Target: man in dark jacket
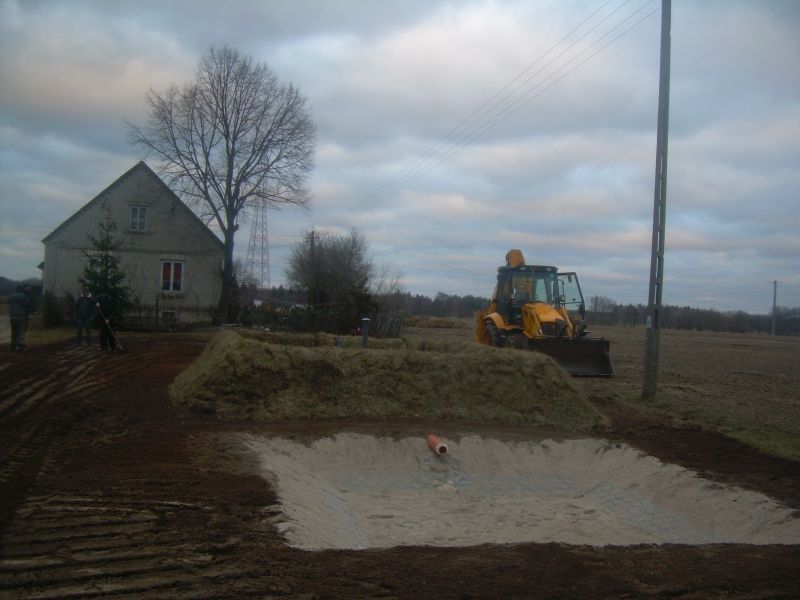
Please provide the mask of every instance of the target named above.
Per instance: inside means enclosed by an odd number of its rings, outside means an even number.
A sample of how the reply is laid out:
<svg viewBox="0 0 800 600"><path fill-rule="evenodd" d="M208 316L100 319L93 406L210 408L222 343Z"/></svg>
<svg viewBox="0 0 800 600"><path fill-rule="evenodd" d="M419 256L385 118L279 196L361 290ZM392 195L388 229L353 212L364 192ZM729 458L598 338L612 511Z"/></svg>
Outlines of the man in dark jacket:
<svg viewBox="0 0 800 600"><path fill-rule="evenodd" d="M98 328L98 333L101 349L106 350L115 351L116 347L116 340L114 330L116 326L117 314L117 306L116 301L113 295L108 293L100 293L95 298L95 323Z"/></svg>
<svg viewBox="0 0 800 600"><path fill-rule="evenodd" d="M92 321L96 310L95 301L88 290L84 289L75 304L75 316L77 332L76 333L76 342L78 346L82 346L82 335L85 330L86 336L86 344L89 349L92 345L92 337L91 333Z"/></svg>
<svg viewBox="0 0 800 600"><path fill-rule="evenodd" d="M16 292L9 297L9 314L12 332L11 345L12 351L25 350L26 346L26 338L29 315L32 309L32 304L30 296L25 293L22 286L18 286Z"/></svg>

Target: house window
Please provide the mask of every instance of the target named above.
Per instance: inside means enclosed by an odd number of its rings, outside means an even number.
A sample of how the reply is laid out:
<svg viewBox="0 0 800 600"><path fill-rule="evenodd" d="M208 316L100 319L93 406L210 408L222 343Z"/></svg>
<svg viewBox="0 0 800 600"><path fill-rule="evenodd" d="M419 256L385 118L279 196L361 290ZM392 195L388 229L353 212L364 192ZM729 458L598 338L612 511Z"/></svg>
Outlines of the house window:
<svg viewBox="0 0 800 600"><path fill-rule="evenodd" d="M162 278L161 291L169 291L178 292L182 291L183 269L184 262L170 261L164 261L162 264Z"/></svg>
<svg viewBox="0 0 800 600"><path fill-rule="evenodd" d="M147 207L134 205L130 207L130 230L135 231L146 231L147 221Z"/></svg>

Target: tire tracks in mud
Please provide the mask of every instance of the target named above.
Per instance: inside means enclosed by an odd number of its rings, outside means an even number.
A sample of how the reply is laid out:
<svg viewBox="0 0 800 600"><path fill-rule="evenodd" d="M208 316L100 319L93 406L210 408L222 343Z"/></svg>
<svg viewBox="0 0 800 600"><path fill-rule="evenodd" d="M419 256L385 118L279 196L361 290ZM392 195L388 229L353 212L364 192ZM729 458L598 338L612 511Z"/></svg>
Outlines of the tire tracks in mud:
<svg viewBox="0 0 800 600"><path fill-rule="evenodd" d="M112 598L417 597L422 589L430 597L576 597L705 596L798 597L797 547L679 546L593 549L552 544L441 549L429 547L401 547L380 551L328 551L309 553L287 547L275 532L267 507L276 501L260 482L250 482L214 462L192 461L219 448L199 442L204 433L229 431L207 415L175 414L165 392L171 379L202 350L203 341L171 334L168 339L145 335L125 341L126 353L114 355L91 352L64 343L13 354L0 352L0 598ZM622 405L612 404L615 425L623 439L698 469L753 455L724 444L708 445L708 433L680 430L666 424L632 420ZM776 468L773 460L752 463L751 471L764 471L754 488L771 489L764 481L773 476L796 480L796 475ZM302 430L315 436L340 426L315 423ZM741 465L731 468L729 480L739 483ZM783 486L787 497L798 488Z"/></svg>
<svg viewBox="0 0 800 600"><path fill-rule="evenodd" d="M23 595L27 598L114 597L138 597L145 593L149 597L220 597L231 586L231 580L241 575L240 570L225 563L225 544L211 545L205 541L198 541L191 527L184 527L184 534L176 536L174 528L164 527L164 523L178 517L185 521L187 514L199 523L210 508L181 502L151 501L123 496L84 495L79 497L54 494L44 497L31 497L19 508L15 519L5 533L0 558L0 594Z"/></svg>
<svg viewBox="0 0 800 600"><path fill-rule="evenodd" d="M31 350L22 355L4 356L0 367L0 463L0 597L51 598L92 597L220 597L241 586L242 571L225 560L236 544L194 534L205 527L218 508L169 498L174 486L172 481L147 479L145 487L132 477L123 478L113 488L79 494L50 489L47 482L59 479L59 452L80 443L70 436L89 416L103 410L102 401L119 386L134 387L147 369L168 359L165 349L136 347L135 358L124 353L108 354L65 345ZM258 582L261 575L249 572L246 587Z"/></svg>
<svg viewBox="0 0 800 600"><path fill-rule="evenodd" d="M14 488L24 481L32 482L39 473L50 466L45 458L52 443L65 437L74 423L80 421L87 409L82 400L88 396L101 394L116 379L143 369L148 359L156 359L156 353L140 356L136 362L126 360L123 355L110 356L97 353L87 354L79 348L69 347L50 353L40 351L26 353L25 359L0 370L0 389L6 390L0 402L0 418L3 434L0 443L0 484ZM20 379L16 374L17 369L27 369L28 373ZM4 522L0 516L0 527Z"/></svg>

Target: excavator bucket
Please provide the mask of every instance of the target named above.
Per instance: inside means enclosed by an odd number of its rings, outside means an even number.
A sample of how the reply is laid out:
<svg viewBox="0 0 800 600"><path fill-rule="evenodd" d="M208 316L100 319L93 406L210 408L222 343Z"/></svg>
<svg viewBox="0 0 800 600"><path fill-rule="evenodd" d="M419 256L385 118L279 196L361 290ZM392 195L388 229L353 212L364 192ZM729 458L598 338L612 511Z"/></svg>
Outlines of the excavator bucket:
<svg viewBox="0 0 800 600"><path fill-rule="evenodd" d="M541 352L550 356L566 371L571 375L577 377L611 377L615 375L610 356L610 341L602 339L574 338L541 338L541 339L528 339L529 349Z"/></svg>

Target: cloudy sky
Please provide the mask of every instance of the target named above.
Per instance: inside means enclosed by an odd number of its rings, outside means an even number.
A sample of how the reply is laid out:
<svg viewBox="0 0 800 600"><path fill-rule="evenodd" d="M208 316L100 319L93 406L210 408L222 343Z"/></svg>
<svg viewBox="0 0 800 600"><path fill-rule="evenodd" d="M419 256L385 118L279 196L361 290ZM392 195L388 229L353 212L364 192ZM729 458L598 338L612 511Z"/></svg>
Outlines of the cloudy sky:
<svg viewBox="0 0 800 600"><path fill-rule="evenodd" d="M0 1L0 275L13 278L35 276L43 254L42 238L144 156L127 142L125 121L143 124L147 116L145 93L191 80L199 58L213 46L230 45L269 65L283 82L294 82L311 103L317 131L312 210L269 211L271 281L282 284L290 246L312 227L344 233L355 227L367 235L375 262L400 275L410 292L489 295L507 248L522 248L529 263L548 264L579 272L585 296L603 295L622 303L647 301L652 223L660 25L660 0L481 0L435 1L299 0L206 2L197 0ZM772 280L778 280L778 304L800 307L800 1L674 0L672 14L672 71L664 303L767 313L772 305ZM239 231L237 254L247 254L248 228Z"/></svg>

